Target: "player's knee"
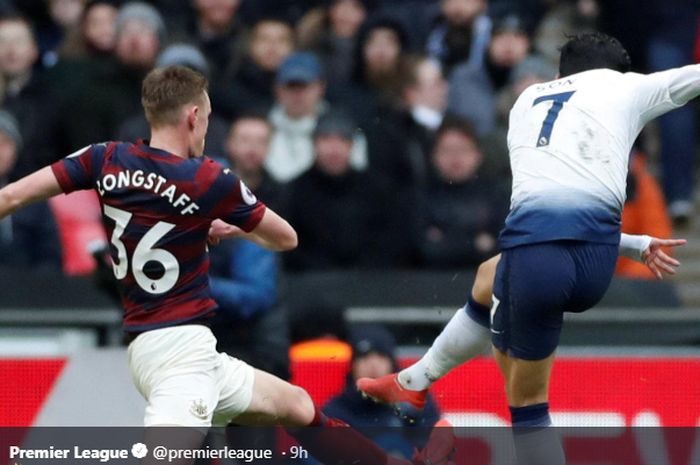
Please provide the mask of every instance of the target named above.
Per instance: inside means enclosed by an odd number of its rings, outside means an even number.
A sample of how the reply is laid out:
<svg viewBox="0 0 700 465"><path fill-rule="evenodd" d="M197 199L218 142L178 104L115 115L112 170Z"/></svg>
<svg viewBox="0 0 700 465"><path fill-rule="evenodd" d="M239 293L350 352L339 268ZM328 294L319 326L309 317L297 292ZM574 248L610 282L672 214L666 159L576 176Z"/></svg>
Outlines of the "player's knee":
<svg viewBox="0 0 700 465"><path fill-rule="evenodd" d="M493 288L493 283L495 275L495 269L498 261L494 259L491 259L480 264L477 270L475 281L472 288L472 298L479 303L486 306L490 306L491 299Z"/></svg>
<svg viewBox="0 0 700 465"><path fill-rule="evenodd" d="M285 399L289 409L288 414L289 418L294 424L304 426L309 424L314 420L315 410L313 402L310 396L306 390L297 386L292 386L289 399Z"/></svg>

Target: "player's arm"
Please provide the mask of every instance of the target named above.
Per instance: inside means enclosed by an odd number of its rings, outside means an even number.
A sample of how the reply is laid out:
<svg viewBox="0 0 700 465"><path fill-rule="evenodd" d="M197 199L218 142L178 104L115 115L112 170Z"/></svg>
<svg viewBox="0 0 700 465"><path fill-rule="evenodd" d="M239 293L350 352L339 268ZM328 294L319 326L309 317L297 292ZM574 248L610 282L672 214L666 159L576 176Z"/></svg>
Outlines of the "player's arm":
<svg viewBox="0 0 700 465"><path fill-rule="evenodd" d="M700 65L696 64L675 68L646 75L637 75L633 73L627 74L634 89L633 96L640 112L641 120L643 124L669 111L684 105L700 94Z"/></svg>
<svg viewBox="0 0 700 465"><path fill-rule="evenodd" d="M250 240L265 248L275 251L285 251L295 249L298 243L298 240L296 232L289 223L272 210L267 207L264 214L260 221L254 229L247 233L238 227L227 223L220 219L214 220L210 228L209 235L210 243L216 243L219 239L236 238L240 238Z"/></svg>
<svg viewBox="0 0 700 465"><path fill-rule="evenodd" d="M46 199L63 192L51 168L47 166L19 180L8 185L0 190L0 219L31 203Z"/></svg>
<svg viewBox="0 0 700 465"><path fill-rule="evenodd" d="M644 235L631 235L622 233L619 247L620 255L644 263L656 275L658 279L663 279L663 272L670 274L675 274L680 262L667 254L663 250L664 247L675 247L685 245L686 239L661 239Z"/></svg>

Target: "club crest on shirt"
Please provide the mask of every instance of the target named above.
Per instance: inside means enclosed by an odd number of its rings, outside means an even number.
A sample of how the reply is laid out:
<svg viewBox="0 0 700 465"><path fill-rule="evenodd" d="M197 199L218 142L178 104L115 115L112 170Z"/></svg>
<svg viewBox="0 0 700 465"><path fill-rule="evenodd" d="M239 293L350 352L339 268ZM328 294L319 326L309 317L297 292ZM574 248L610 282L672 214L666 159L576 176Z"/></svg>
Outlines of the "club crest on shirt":
<svg viewBox="0 0 700 465"><path fill-rule="evenodd" d="M257 198L256 197L248 187L241 180L240 184L241 190L241 194L244 201L247 205L253 205L257 202Z"/></svg>

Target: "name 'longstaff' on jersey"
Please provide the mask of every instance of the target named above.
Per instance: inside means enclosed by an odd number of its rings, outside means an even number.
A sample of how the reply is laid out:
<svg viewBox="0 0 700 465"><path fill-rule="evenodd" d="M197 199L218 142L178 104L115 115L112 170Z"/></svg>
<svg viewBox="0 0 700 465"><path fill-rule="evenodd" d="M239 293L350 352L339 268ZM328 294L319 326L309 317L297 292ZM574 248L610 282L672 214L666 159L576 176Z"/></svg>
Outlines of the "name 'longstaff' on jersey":
<svg viewBox="0 0 700 465"><path fill-rule="evenodd" d="M140 169L132 172L128 170L122 170L115 175L111 173L105 175L100 179L96 181L97 192L102 196L115 189L120 189L132 187L145 189L150 191L161 197L166 198L173 207L183 207L180 212L181 215L192 214L200 208L187 194L183 193L178 194L176 185L168 182L166 178L155 173L146 173Z"/></svg>

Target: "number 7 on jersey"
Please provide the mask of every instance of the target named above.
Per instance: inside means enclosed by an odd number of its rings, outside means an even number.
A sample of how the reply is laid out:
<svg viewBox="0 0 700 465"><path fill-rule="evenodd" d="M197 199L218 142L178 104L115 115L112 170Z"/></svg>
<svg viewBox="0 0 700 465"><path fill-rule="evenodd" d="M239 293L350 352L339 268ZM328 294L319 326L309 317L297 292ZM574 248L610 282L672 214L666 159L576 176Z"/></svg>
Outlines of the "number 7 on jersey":
<svg viewBox="0 0 700 465"><path fill-rule="evenodd" d="M538 138L536 147L539 147L549 145L554 123L563 107L563 104L568 101L575 92L576 91L571 91L539 97L533 101L533 106L546 101L554 101L548 112L543 122Z"/></svg>

